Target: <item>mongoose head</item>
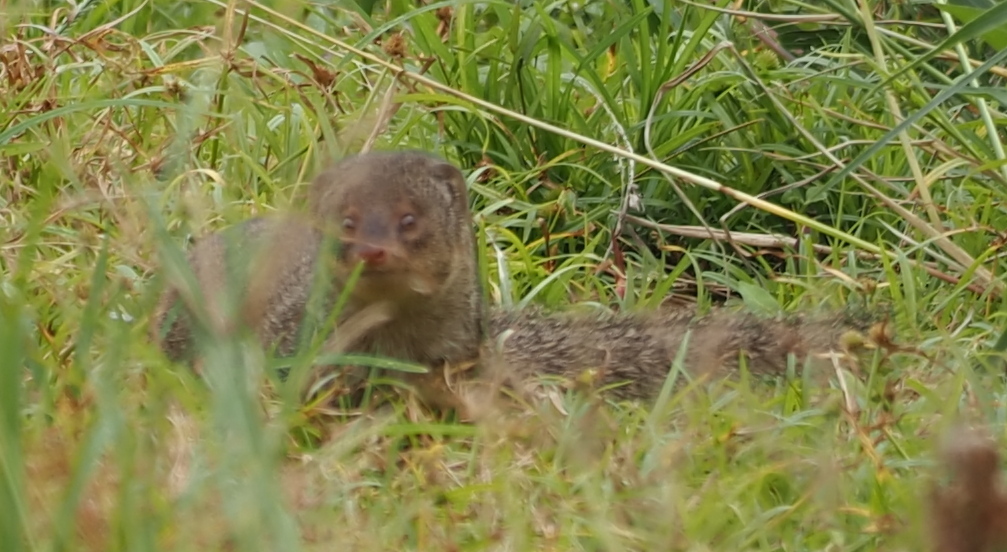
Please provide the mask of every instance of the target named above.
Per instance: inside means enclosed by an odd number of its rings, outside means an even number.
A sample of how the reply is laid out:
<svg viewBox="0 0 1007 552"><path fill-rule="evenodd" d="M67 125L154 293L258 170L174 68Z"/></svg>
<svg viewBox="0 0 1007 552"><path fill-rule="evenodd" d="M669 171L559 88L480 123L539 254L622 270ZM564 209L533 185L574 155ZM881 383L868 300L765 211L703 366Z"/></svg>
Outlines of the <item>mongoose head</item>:
<svg viewBox="0 0 1007 552"><path fill-rule="evenodd" d="M326 229L337 237L339 249L336 278L346 279L358 265L363 264L361 275L352 292L358 299L395 299L400 302L438 295L447 288L462 285L470 285L475 272L473 232L465 181L459 169L442 159L421 152L374 152L346 158L319 174L312 183L309 195L310 209Z"/></svg>

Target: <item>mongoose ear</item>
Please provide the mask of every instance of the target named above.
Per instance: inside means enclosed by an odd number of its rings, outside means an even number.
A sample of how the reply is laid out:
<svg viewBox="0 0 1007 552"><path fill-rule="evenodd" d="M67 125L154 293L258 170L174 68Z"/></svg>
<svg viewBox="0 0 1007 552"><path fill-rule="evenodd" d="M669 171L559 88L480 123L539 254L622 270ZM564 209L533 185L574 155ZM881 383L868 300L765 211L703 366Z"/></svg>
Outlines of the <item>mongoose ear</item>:
<svg viewBox="0 0 1007 552"><path fill-rule="evenodd" d="M446 162L438 162L430 168L430 173L433 178L445 184L450 195L450 199L454 202L466 198L467 194L464 176L456 166Z"/></svg>

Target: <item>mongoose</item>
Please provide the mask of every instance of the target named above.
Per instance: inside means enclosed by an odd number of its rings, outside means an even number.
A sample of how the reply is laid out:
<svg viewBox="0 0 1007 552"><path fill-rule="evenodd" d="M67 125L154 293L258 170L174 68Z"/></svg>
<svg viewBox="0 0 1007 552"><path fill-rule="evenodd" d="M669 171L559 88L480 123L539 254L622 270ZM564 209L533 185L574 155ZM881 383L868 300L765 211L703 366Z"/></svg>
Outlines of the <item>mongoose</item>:
<svg viewBox="0 0 1007 552"><path fill-rule="evenodd" d="M307 213L301 216L255 218L198 241L188 258L211 314L219 318L238 317L238 323L254 329L262 343L282 355L294 354L318 270L329 270L331 285L322 304L332 308L358 263L364 265L339 317L344 321L373 307L381 307L384 318L346 347L346 351L374 354L429 366L475 360L482 337L482 299L478 281L472 223L464 177L456 167L438 158L419 152L373 153L348 157L320 173L309 188ZM181 305L182 288L170 284L164 292L155 315L153 331L168 358L187 361L192 355L192 309L172 309ZM229 311L221 298L237 298L237 306Z"/></svg>
<svg viewBox="0 0 1007 552"><path fill-rule="evenodd" d="M603 384L629 382L612 390L617 398L643 398L655 395L661 388L687 331L692 330L684 366L689 373L722 375L737 365L739 352L747 353L753 372L780 373L786 368L788 352L802 358L837 346L845 330L865 328L844 318L773 320L722 310L697 319L685 312L660 312L611 315L549 314L537 310L493 312L486 320L477 269L473 232L464 179L459 169L440 159L419 152L367 153L340 161L314 179L308 191L306 220L255 218L232 229L234 241L229 249L227 232L213 234L196 245L189 258L203 293L212 297L239 286L245 293L238 310L243 323L256 329L262 342L287 355L296 349L295 335L304 317L314 275L326 250L323 240L330 232L337 242L329 307L357 263L365 266L341 315L344 319L375 306L387 307L386 320L362 332L348 351L372 353L422 364L432 369L476 363L475 375L499 377L502 369L508 381L539 375L574 376L592 368L603 373ZM185 358L192 341L190 318L179 316L165 331L166 314L181 296L178 287L167 289L155 319L155 330L166 333L160 344L171 359ZM235 286L228 268L228 252L237 255L239 264L254 266L244 284ZM261 261L248 261L249 249L262 251Z"/></svg>

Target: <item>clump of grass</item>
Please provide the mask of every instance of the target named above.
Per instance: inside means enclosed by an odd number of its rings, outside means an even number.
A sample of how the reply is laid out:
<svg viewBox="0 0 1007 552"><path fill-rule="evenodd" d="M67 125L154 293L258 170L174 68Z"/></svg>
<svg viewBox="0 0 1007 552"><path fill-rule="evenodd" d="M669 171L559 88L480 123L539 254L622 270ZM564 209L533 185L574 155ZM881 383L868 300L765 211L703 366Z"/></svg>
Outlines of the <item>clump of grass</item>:
<svg viewBox="0 0 1007 552"><path fill-rule="evenodd" d="M907 549L925 546L920 505L933 437L958 417L1002 431L1004 383L984 349L1002 331L1003 139L1003 4L980 17L943 5L875 2L870 12L831 1L816 7L786 0L752 13L695 3L431 3L178 2L117 0L58 9L47 3L16 3L3 23L0 210L6 231L0 253L0 534L6 550L385 549ZM819 387L797 377L772 383L721 382L685 388L660 405L616 404L556 387L544 402L485 412L475 424L461 424L404 401L338 419L289 395L261 397L262 365L237 342L218 342L210 351L216 382L168 365L148 343L145 324L160 286L156 267L179 261L186 240L257 213L298 203L301 185L328 159L364 147L429 149L451 158L468 173L489 300L501 304L596 302L620 308L646 308L674 298L704 308L727 299L766 311L857 304L891 310L901 353L864 358L842 386Z"/></svg>

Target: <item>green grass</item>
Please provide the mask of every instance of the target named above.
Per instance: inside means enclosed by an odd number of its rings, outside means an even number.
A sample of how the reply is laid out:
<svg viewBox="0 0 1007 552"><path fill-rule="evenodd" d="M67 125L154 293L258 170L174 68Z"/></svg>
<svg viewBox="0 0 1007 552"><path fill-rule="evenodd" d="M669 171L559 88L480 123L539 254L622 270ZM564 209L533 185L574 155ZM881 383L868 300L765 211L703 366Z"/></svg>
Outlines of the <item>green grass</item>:
<svg viewBox="0 0 1007 552"><path fill-rule="evenodd" d="M937 437L961 418L1004 436L1007 388L992 345L1004 331L1003 237L1007 231L1004 92L1007 3L970 0L944 18L935 4L877 1L864 13L852 2L745 1L744 8L767 15L776 38L760 39L758 17L730 12L737 3L679 2L361 2L80 1L76 4L23 0L8 3L0 49L0 217L0 540L5 550L657 550L906 550L926 547L924 503ZM792 380L774 383L720 382L675 392L661 405L610 404L557 391L555 401L484 413L476 423L455 423L402 399L376 411L333 414L291 392L262 394L263 364L237 342L214 347L210 383L167 364L147 341L147 320L160 287L156 267L176 264L188 239L251 216L298 203L303 184L328 160L364 147L427 149L457 162L469 177L490 299L494 304L653 306L673 294L705 309L726 299L757 309L788 311L857 304L890 309L900 353L864 357L847 390ZM734 232L734 242L686 236L676 225ZM768 247L751 236L801 239ZM968 7L993 10L972 22ZM650 222L619 222L624 213Z"/></svg>

